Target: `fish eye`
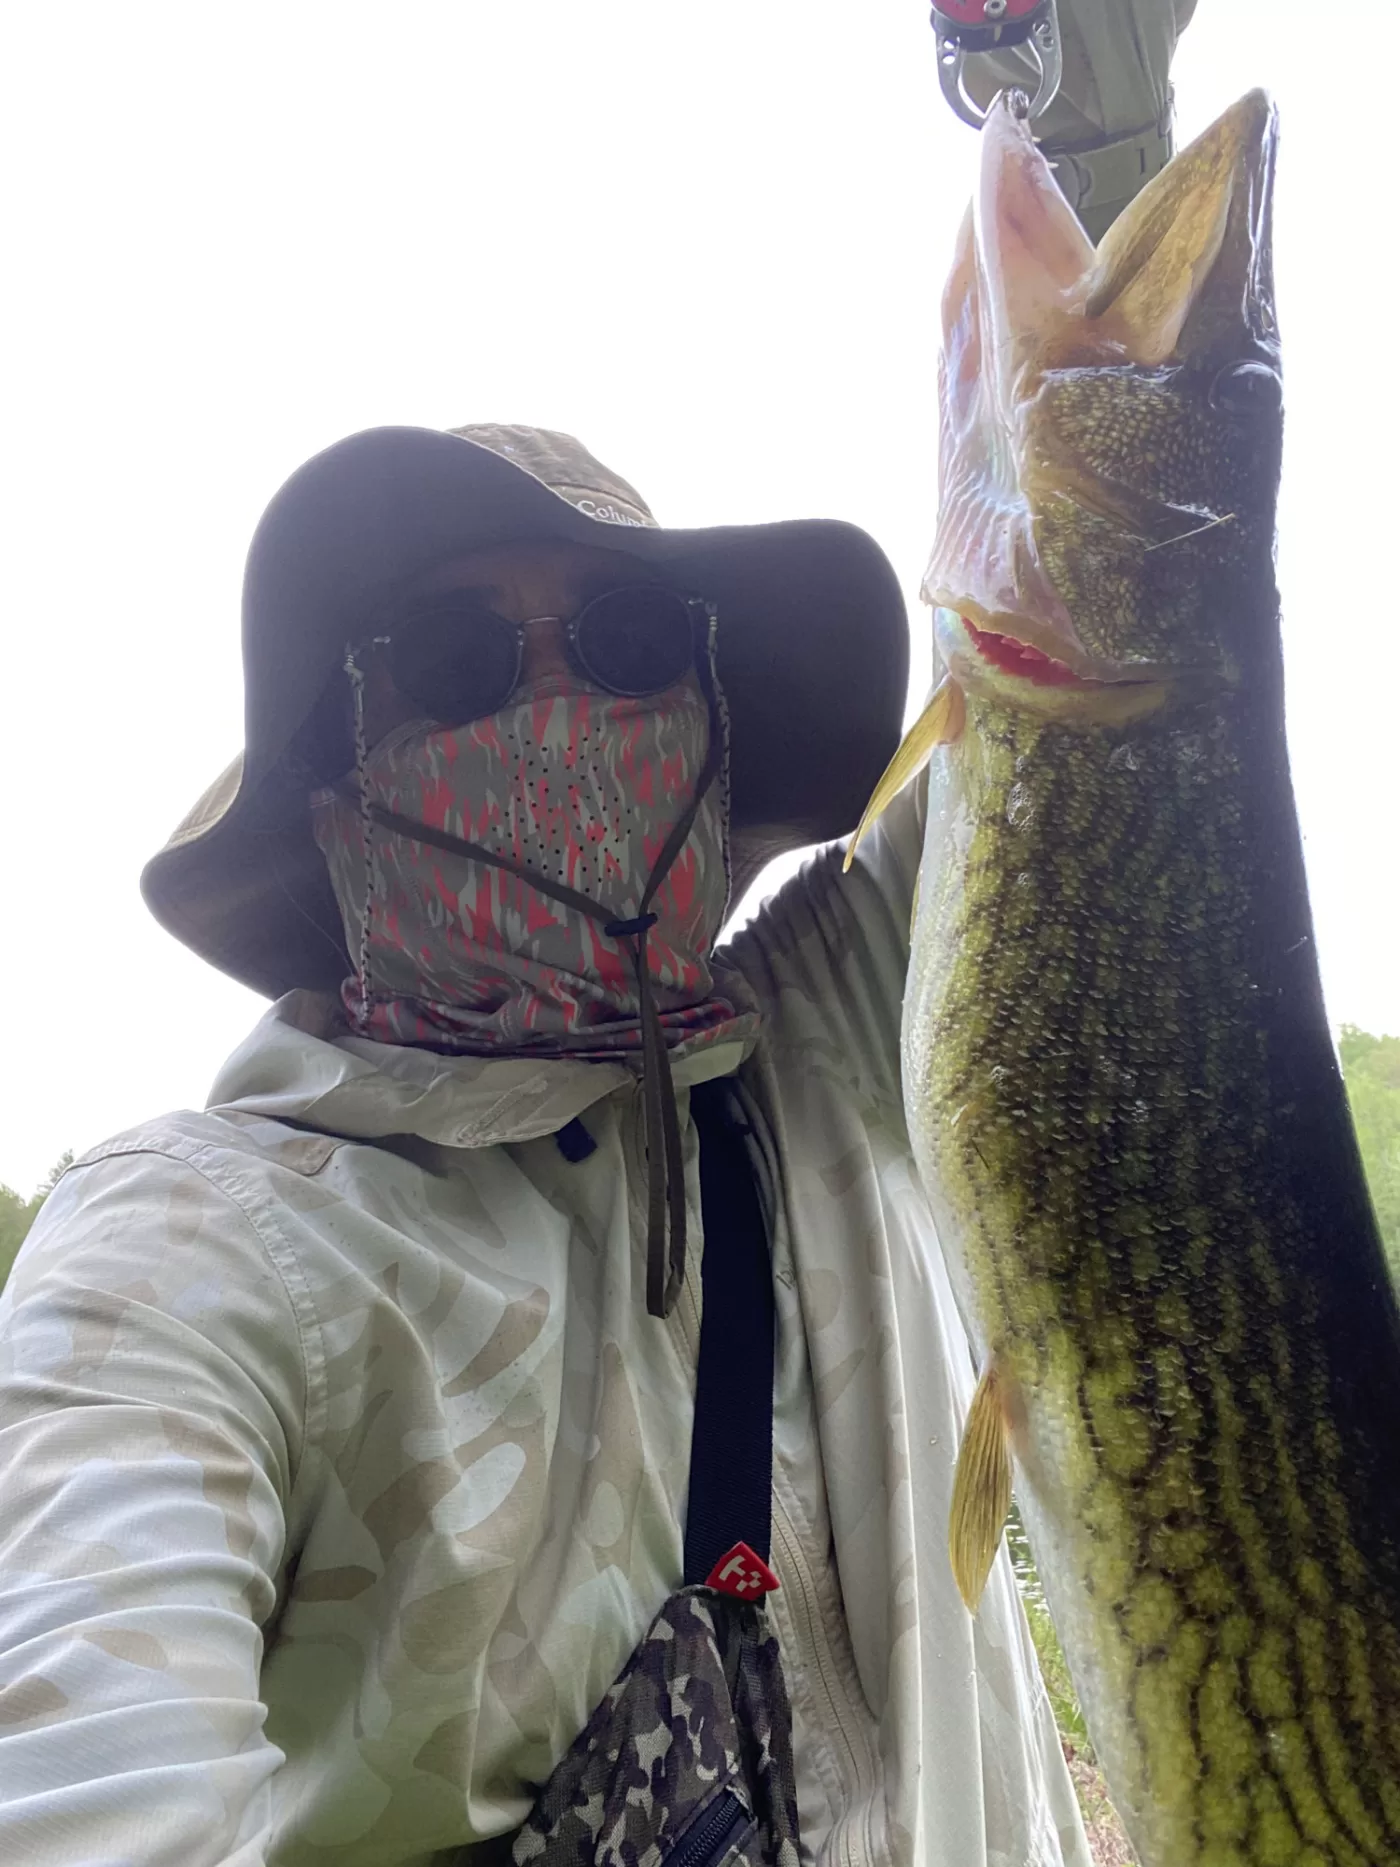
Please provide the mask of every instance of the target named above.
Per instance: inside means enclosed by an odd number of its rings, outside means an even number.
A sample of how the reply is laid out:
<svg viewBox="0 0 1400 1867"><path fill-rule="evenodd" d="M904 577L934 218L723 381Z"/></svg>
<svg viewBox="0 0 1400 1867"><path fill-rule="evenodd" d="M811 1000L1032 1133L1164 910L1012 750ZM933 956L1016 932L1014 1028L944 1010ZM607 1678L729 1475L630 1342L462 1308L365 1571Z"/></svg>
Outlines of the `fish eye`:
<svg viewBox="0 0 1400 1867"><path fill-rule="evenodd" d="M1228 365L1217 374L1210 385L1208 399L1212 408L1237 416L1263 416L1277 413L1282 407L1282 384L1278 373L1267 364L1256 360L1243 360Z"/></svg>

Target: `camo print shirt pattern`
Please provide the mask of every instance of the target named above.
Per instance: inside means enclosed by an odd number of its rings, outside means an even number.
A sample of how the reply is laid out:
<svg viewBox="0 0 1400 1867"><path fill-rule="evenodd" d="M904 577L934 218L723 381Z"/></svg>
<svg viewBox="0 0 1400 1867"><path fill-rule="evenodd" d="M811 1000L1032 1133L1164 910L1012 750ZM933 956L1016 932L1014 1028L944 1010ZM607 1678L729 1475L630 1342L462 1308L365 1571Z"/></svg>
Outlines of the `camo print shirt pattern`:
<svg viewBox="0 0 1400 1867"><path fill-rule="evenodd" d="M817 855L728 946L763 1013L759 1035L678 1060L691 1240L685 1287L666 1322L646 1315L642 1112L634 1060L446 1056L347 1034L337 1000L295 993L272 1008L221 1072L207 1109L167 1115L95 1148L60 1181L25 1244L0 1303L0 1860L45 1867L443 1867L471 1843L499 1857L680 1578L699 1317L701 1214L689 1084L732 1070L760 1138L756 1167L771 1229L777 1310L771 1618L791 1699L801 1834L823 1867L1088 1867L1082 1829L1009 1567L1000 1557L974 1620L948 1574L946 1528L956 1444L975 1374L904 1130L897 1041L920 826L903 799L843 877L839 848ZM586 1160L566 1160L553 1136L578 1116L596 1144Z"/></svg>
<svg viewBox="0 0 1400 1867"><path fill-rule="evenodd" d="M553 1775L513 1846L516 1867L656 1867L677 1849L697 1852L699 1867L799 1867L800 1851L787 1697L778 1650L762 1608L689 1588L669 1598L568 1755Z"/></svg>

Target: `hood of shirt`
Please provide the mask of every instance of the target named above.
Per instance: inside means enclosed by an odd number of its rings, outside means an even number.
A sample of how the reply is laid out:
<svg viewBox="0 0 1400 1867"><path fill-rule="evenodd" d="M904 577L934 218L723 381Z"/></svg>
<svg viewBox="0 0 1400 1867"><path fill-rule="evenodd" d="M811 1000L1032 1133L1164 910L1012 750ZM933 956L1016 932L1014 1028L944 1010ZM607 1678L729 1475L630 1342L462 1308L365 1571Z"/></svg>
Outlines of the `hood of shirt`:
<svg viewBox="0 0 1400 1867"><path fill-rule="evenodd" d="M640 1058L605 1061L536 1057L448 1055L414 1046L386 1044L351 1035L336 996L302 989L288 993L271 1007L221 1068L209 1095L208 1108L264 1117L338 1136L365 1140L407 1134L441 1146L472 1148L526 1141L558 1131L606 1095L640 1086ZM696 1049L678 1048L671 1056L673 1078L678 1090L734 1071L751 1051L756 1039L752 1036Z"/></svg>

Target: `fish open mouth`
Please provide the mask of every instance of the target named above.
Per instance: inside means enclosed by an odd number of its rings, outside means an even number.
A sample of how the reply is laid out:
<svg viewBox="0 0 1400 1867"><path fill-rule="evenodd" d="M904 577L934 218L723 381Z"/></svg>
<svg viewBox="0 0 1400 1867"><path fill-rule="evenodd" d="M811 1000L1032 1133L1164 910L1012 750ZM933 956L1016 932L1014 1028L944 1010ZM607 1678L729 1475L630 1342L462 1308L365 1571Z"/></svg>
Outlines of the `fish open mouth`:
<svg viewBox="0 0 1400 1867"><path fill-rule="evenodd" d="M1001 629L992 629L971 621L962 608L934 603L934 633L938 654L950 677L968 693L984 693L990 698L1070 725L1121 725L1160 709L1189 676L1187 670L1141 663L1096 662L1073 642L1065 640L1065 648L1083 668L1085 661L1094 672L1082 672L1044 647ZM1026 635L1036 634L1054 646L1069 632L1027 617Z"/></svg>
<svg viewBox="0 0 1400 1867"><path fill-rule="evenodd" d="M1067 664L1034 645L1007 634L978 627L965 616L959 615L959 621L978 657L999 672L1024 679L1038 687L1080 690L1088 692L1117 693L1124 689L1160 685L1166 670L1099 677L1080 674Z"/></svg>
<svg viewBox="0 0 1400 1867"><path fill-rule="evenodd" d="M1096 689L1106 687L1111 683L1079 675L1066 664L1033 646L1001 633L980 629L963 616L961 621L973 645L983 659L1002 672L1023 677L1040 686L1076 687Z"/></svg>

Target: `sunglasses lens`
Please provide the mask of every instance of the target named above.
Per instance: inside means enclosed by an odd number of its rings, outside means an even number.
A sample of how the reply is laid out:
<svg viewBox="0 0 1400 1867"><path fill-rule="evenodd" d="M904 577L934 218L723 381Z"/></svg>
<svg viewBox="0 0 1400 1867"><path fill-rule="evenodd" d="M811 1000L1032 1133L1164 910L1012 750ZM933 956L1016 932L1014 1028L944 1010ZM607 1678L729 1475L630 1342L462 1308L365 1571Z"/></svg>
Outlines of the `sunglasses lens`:
<svg viewBox="0 0 1400 1867"><path fill-rule="evenodd" d="M416 614L396 629L387 647L389 670L396 687L431 719L454 725L491 714L503 705L516 683L520 651L515 630L479 603L448 599Z"/></svg>
<svg viewBox="0 0 1400 1867"><path fill-rule="evenodd" d="M580 613L575 632L575 648L588 674L610 691L627 697L654 694L677 683L693 665L695 650L690 608L678 594L662 587L637 586L613 590L595 599Z"/></svg>

